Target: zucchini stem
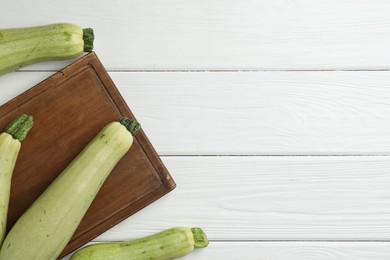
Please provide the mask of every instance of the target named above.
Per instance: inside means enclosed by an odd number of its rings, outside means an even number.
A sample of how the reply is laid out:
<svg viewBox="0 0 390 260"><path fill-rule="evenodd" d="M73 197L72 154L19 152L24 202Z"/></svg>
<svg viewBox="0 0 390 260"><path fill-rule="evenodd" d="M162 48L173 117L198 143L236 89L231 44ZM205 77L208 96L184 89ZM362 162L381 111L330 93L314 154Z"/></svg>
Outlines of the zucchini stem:
<svg viewBox="0 0 390 260"><path fill-rule="evenodd" d="M141 126L136 120L132 120L127 118L122 118L120 121L121 124L126 127L127 130L134 136L138 131L141 127Z"/></svg>
<svg viewBox="0 0 390 260"><path fill-rule="evenodd" d="M93 47L94 39L94 33L92 28L84 28L83 31L84 50L86 52L91 52L93 50L94 46Z"/></svg>
<svg viewBox="0 0 390 260"><path fill-rule="evenodd" d="M206 235L201 228L191 228L191 231L193 235L194 239L194 248L204 248L208 246L208 242L209 243Z"/></svg>
<svg viewBox="0 0 390 260"><path fill-rule="evenodd" d="M32 127L33 125L33 119L32 117L25 114L22 114L9 123L5 129L6 133L11 135L14 139L18 140L21 142L25 139L28 133Z"/></svg>

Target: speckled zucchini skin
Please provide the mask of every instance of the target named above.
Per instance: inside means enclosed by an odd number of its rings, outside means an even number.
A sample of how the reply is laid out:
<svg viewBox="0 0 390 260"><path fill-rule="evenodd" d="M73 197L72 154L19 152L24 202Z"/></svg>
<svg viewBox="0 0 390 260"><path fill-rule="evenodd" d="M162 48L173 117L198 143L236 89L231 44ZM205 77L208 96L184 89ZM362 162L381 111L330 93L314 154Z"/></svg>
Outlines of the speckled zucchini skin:
<svg viewBox="0 0 390 260"><path fill-rule="evenodd" d="M60 60L74 58L80 55L85 51L92 52L94 37L92 28L83 29L76 25L67 23L59 23L48 25L22 28L8 29L0 29L0 75L23 67L31 64L49 60Z"/></svg>
<svg viewBox="0 0 390 260"><path fill-rule="evenodd" d="M22 114L13 120L0 135L0 247L3 242L6 232L10 192L12 176L21 147L21 142L26 138L27 134L32 127L33 123L32 117L24 114Z"/></svg>
<svg viewBox="0 0 390 260"><path fill-rule="evenodd" d="M198 228L178 227L174 227L144 238L137 239L124 242L102 243L91 245L81 249L71 256L70 260L144 260L148 259L159 260L165 260L177 258L189 254L195 248L207 247L208 241L206 236L202 229Z"/></svg>
<svg viewBox="0 0 390 260"><path fill-rule="evenodd" d="M18 140L16 140L10 135L6 133L1 133L0 136L0 192L0 217L1 221L0 238L0 246L3 241L5 236L7 221L8 206L9 202L11 182L12 175L18 155L20 150L21 144Z"/></svg>

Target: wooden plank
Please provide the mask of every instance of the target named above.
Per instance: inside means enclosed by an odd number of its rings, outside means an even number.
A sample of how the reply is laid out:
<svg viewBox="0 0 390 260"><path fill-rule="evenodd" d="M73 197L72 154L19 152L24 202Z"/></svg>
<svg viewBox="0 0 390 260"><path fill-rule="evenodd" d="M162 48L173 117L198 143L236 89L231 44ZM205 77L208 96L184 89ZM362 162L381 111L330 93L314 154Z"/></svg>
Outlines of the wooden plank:
<svg viewBox="0 0 390 260"><path fill-rule="evenodd" d="M244 72L164 73L110 73L125 99L133 108L160 154L201 155L215 154L222 155L245 155L249 154L274 155L288 155L305 154L318 155L341 154L390 154L390 76L387 71L377 72Z"/></svg>
<svg viewBox="0 0 390 260"><path fill-rule="evenodd" d="M96 35L95 49L108 69L124 70L195 69L320 69L388 69L390 65L390 18L390 2L385 0L322 0L318 1L302 0L297 1L267 0L226 1L158 0L137 1L121 0L115 2L95 1L87 4L83 1L70 0L62 3L49 3L43 0L36 0L33 7L28 0L21 0L16 4L2 5L2 28L36 25L59 22L72 22L84 27L94 27ZM44 63L27 69L60 69L66 62ZM18 20L13 18L18 13Z"/></svg>
<svg viewBox="0 0 390 260"><path fill-rule="evenodd" d="M269 260L280 260L284 259L293 260L327 260L331 259L354 260L370 259L373 260L388 260L390 255L390 242L345 242L341 243L327 242L237 242L219 242L211 241L208 247L203 249L196 249L185 257L179 258L182 260L212 260L216 259L235 260L239 259L252 260L266 259ZM70 255L63 259L68 260Z"/></svg>
<svg viewBox="0 0 390 260"><path fill-rule="evenodd" d="M285 157L265 156L261 157L251 156L211 156L185 157L166 157L162 158L177 184L177 188L168 195L129 218L100 236L96 241L111 241L129 239L147 235L172 226L198 226L204 229L211 241L220 240L224 241L235 240L323 240L346 241L356 240L367 241L390 241L390 211L388 206L390 202L390 161L388 156L338 156L334 157L324 156L289 156Z"/></svg>
<svg viewBox="0 0 390 260"><path fill-rule="evenodd" d="M110 75L124 98L134 111L157 151L161 155L248 155L298 155L330 155L360 154L369 155L390 155L390 75L387 71L369 72L345 71L297 72L268 72L111 72ZM7 75L0 79L2 91L0 99L3 103L31 85L30 81L43 80L50 72L19 72Z"/></svg>

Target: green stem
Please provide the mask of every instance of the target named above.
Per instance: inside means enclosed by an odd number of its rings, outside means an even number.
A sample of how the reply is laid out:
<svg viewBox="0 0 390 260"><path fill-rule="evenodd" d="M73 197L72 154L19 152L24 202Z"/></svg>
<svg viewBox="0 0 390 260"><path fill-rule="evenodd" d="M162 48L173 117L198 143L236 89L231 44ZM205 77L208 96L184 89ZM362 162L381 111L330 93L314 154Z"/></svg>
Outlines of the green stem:
<svg viewBox="0 0 390 260"><path fill-rule="evenodd" d="M193 232L194 242L195 240L194 248L204 248L208 246L208 242L209 243L206 235L201 228L191 228L192 234Z"/></svg>
<svg viewBox="0 0 390 260"><path fill-rule="evenodd" d="M94 46L93 47L94 39L94 33L92 28L84 28L83 31L84 50L86 52L90 52L92 51Z"/></svg>
<svg viewBox="0 0 390 260"><path fill-rule="evenodd" d="M21 142L25 139L30 129L32 128L33 124L33 119L32 117L25 114L22 114L9 123L4 132L5 132L9 134L15 139L20 141Z"/></svg>
<svg viewBox="0 0 390 260"><path fill-rule="evenodd" d="M120 121L121 124L125 126L128 131L134 136L138 131L141 127L141 126L136 120L132 120L127 118L122 118Z"/></svg>

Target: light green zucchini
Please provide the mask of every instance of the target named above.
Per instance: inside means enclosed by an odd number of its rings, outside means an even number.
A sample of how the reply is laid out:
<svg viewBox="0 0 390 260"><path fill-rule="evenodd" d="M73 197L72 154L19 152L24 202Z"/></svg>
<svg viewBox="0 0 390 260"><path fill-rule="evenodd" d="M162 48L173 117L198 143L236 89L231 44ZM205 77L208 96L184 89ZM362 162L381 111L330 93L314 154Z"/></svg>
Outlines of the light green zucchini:
<svg viewBox="0 0 390 260"><path fill-rule="evenodd" d="M80 55L84 52L88 52L92 51L93 47L94 36L93 29L89 28L84 29L74 24L62 23L48 25L22 28L0 29L0 75L21 68L30 64L51 60L58 60L74 58Z"/></svg>
<svg viewBox="0 0 390 260"><path fill-rule="evenodd" d="M0 134L0 219L1 223L0 236L0 246L4 239L6 231L8 209L12 176L19 152L21 148L21 142L25 139L27 134L32 127L33 123L32 117L24 114L19 116L11 122L9 124L6 128L3 133Z"/></svg>
<svg viewBox="0 0 390 260"><path fill-rule="evenodd" d="M133 142L133 136L138 130L140 126L137 122L125 118L118 122L112 122L105 126L97 135L49 186L16 222L6 237L0 251L0 260L43 260L56 259L63 250L71 238L90 205L107 177L117 163L129 149Z"/></svg>
<svg viewBox="0 0 390 260"><path fill-rule="evenodd" d="M81 249L71 256L70 260L145 260L149 259L158 260L165 260L177 258L189 254L195 248L203 248L208 246L208 240L202 229L198 228L180 227L175 227L163 231L150 236L124 242L100 243L87 246Z"/></svg>

